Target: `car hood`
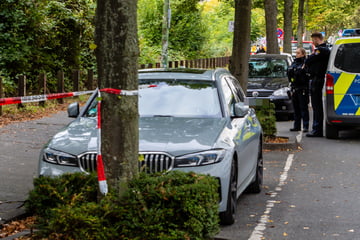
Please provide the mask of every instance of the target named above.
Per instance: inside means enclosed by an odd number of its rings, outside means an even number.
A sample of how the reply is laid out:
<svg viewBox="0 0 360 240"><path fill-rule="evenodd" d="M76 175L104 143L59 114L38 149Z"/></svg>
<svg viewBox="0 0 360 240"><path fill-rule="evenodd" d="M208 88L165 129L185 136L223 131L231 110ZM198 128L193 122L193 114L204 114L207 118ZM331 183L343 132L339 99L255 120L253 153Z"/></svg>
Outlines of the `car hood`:
<svg viewBox="0 0 360 240"><path fill-rule="evenodd" d="M276 90L285 87L286 87L290 84L289 83L287 78L274 78L262 77L260 78L248 78L248 89L257 89Z"/></svg>
<svg viewBox="0 0 360 240"><path fill-rule="evenodd" d="M177 156L189 153L212 149L218 137L224 128L226 123L226 118L200 118L196 119L192 118L156 117L141 117L139 127L139 150L142 152L166 152L172 155ZM78 118L54 136L48 144L49 148L75 155L79 155L86 152L96 152L97 148L97 140L98 132L96 128L97 122L95 118Z"/></svg>
<svg viewBox="0 0 360 240"><path fill-rule="evenodd" d="M146 152L153 151L166 152L174 156L177 156L185 154L212 149L217 140L218 137L225 127L226 122L226 118L186 118L164 117L151 117L147 118L141 118L140 123L140 152Z"/></svg>

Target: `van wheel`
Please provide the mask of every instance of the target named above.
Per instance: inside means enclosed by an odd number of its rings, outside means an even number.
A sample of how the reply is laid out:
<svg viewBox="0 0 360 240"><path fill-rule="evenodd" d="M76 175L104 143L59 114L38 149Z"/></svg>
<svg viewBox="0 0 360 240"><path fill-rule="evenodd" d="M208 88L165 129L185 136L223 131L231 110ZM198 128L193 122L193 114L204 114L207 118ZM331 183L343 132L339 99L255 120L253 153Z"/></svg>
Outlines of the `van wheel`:
<svg viewBox="0 0 360 240"><path fill-rule="evenodd" d="M257 162L256 175L255 181L248 186L245 192L248 193L260 193L262 189L263 177L263 163L262 152L262 148L260 144L259 149Z"/></svg>
<svg viewBox="0 0 360 240"><path fill-rule="evenodd" d="M331 139L338 139L339 135L339 130L334 126L326 122L325 126L325 130L326 138Z"/></svg>
<svg viewBox="0 0 360 240"><path fill-rule="evenodd" d="M223 225L230 225L234 223L235 222L237 202L237 169L236 160L234 159L232 160L230 178L228 194L227 201L227 206L226 211L220 213L220 223Z"/></svg>

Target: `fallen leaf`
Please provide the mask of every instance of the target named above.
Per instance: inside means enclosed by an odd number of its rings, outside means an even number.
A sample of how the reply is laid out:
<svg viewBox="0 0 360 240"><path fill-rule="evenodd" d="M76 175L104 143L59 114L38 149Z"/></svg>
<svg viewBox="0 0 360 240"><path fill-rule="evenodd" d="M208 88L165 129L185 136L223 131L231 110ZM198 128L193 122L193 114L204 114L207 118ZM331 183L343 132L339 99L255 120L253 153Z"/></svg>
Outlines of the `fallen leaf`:
<svg viewBox="0 0 360 240"><path fill-rule="evenodd" d="M285 236L287 236L289 235L285 232L284 231L283 236L287 237Z"/></svg>

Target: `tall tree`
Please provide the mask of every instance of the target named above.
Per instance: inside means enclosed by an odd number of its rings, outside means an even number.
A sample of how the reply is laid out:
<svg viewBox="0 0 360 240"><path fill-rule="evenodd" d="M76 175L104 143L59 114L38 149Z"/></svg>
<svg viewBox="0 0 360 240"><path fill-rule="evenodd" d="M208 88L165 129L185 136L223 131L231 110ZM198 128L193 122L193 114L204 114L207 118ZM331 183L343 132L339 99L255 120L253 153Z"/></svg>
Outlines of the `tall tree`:
<svg viewBox="0 0 360 240"><path fill-rule="evenodd" d="M251 10L252 0L235 0L235 18L234 27L233 46L231 59L229 68L231 72L237 79L240 83L245 93L247 89L248 65L248 61L250 53L250 43L251 21Z"/></svg>
<svg viewBox="0 0 360 240"><path fill-rule="evenodd" d="M96 52L98 71L98 75L100 82L100 88L112 88L126 90L134 90L138 89L137 74L138 43L137 28L137 0L97 0L95 39L97 45ZM126 183L138 173L138 96L123 96L120 98L114 94L102 93L102 109L101 114L102 122L101 147L105 169L106 176L108 180L110 188L115 189L121 196L126 187Z"/></svg>
<svg viewBox="0 0 360 240"><path fill-rule="evenodd" d="M298 47L302 47L303 45L303 44L304 24L304 10L305 0L299 0L298 13L298 20L297 35Z"/></svg>
<svg viewBox="0 0 360 240"><path fill-rule="evenodd" d="M291 53L292 51L291 47L292 29L292 25L293 5L293 0L284 0L284 13L283 11L284 19L284 37L283 48L283 52L292 54Z"/></svg>
<svg viewBox="0 0 360 240"><path fill-rule="evenodd" d="M266 34L267 50L266 48L267 53L273 54L277 54L280 52L278 43L277 34L277 15L278 11L277 6L277 1L275 0L264 0L265 17L266 21Z"/></svg>

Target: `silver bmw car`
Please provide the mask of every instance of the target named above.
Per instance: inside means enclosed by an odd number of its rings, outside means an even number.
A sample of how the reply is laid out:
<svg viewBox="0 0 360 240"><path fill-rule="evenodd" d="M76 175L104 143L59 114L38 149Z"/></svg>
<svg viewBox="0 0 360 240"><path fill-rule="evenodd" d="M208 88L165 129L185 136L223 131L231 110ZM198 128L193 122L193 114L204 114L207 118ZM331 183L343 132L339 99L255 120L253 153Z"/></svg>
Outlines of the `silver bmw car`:
<svg viewBox="0 0 360 240"><path fill-rule="evenodd" d="M140 115L139 132L139 153L142 160L139 164L140 168L151 172L176 170L185 171L192 171L213 176L218 179L220 186L219 192L220 196L219 209L222 224L231 224L235 221L236 205L237 198L245 191L257 193L261 191L263 175L262 142L262 129L253 109L245 104L245 96L237 80L225 69L208 70L190 69L153 69L139 71L139 111ZM39 176L55 176L67 172L85 172L96 171L97 125L96 92L89 99L80 112L78 103L71 104L68 109L69 117L77 118L56 135L46 144L41 152L39 162ZM156 86L151 88L141 88L141 85L150 85ZM146 164L146 168L140 166Z"/></svg>

